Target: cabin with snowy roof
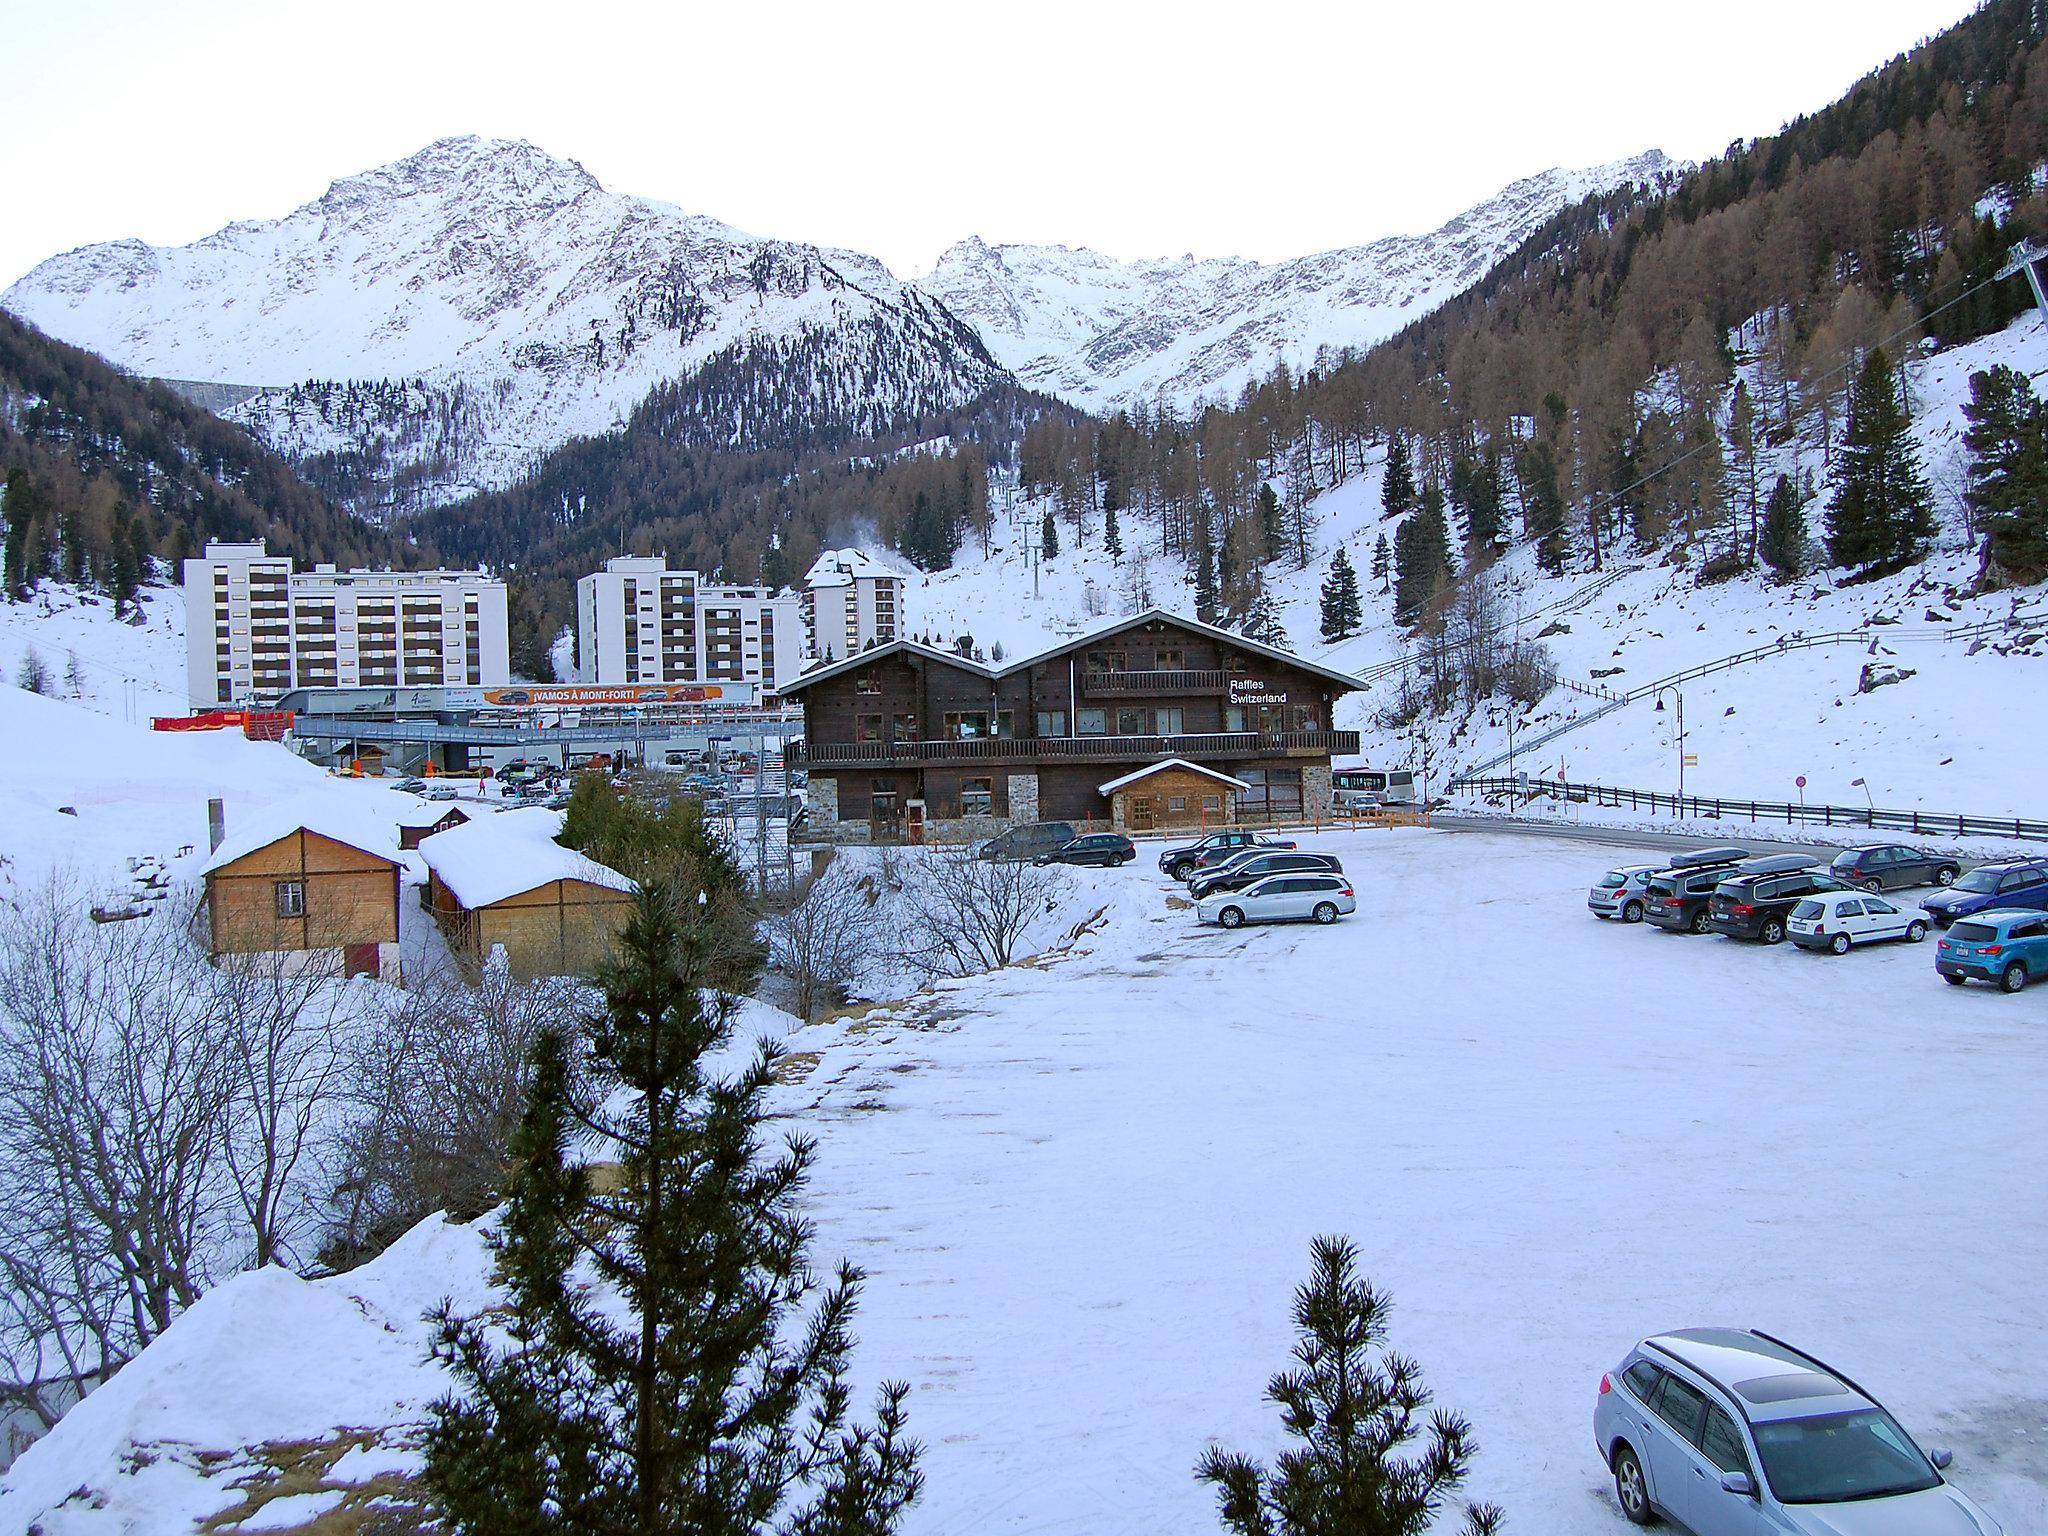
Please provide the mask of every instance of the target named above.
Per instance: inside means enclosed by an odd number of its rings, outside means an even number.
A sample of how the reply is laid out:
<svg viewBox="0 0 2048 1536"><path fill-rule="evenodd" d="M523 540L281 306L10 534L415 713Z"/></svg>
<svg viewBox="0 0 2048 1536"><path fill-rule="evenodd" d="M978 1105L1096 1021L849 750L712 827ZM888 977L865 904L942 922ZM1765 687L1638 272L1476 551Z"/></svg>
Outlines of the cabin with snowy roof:
<svg viewBox="0 0 2048 1536"><path fill-rule="evenodd" d="M202 867L211 954L281 956L294 972L313 970L337 976L368 975L396 983L400 980L399 920L402 864L394 826L376 812L330 795L273 807L256 814L222 841Z"/></svg>
<svg viewBox="0 0 2048 1536"><path fill-rule="evenodd" d="M537 807L494 813L425 837L418 850L429 870L425 899L456 956L479 970L495 948L503 948L511 974L518 977L585 974L604 961L628 918L637 886L628 878L555 841L564 813Z"/></svg>

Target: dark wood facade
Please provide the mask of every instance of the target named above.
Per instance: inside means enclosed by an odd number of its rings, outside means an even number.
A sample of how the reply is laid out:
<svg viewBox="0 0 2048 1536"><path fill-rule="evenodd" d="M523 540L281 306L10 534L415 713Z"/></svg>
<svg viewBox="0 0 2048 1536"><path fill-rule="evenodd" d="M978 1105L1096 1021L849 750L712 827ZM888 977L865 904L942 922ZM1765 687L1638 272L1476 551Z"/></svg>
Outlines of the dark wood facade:
<svg viewBox="0 0 2048 1536"><path fill-rule="evenodd" d="M1156 612L1008 667L994 668L901 642L817 670L785 691L805 707L805 742L789 759L810 771L814 806L834 806L839 824L867 823L877 838L902 834L915 810L927 824L977 820L1108 820L1111 808L1098 786L1147 763L1179 756L1252 783L1241 809L1249 816L1313 813L1318 786L1326 801L1330 758L1359 750L1357 734L1332 729L1333 704L1355 685L1344 677L1203 625Z"/></svg>

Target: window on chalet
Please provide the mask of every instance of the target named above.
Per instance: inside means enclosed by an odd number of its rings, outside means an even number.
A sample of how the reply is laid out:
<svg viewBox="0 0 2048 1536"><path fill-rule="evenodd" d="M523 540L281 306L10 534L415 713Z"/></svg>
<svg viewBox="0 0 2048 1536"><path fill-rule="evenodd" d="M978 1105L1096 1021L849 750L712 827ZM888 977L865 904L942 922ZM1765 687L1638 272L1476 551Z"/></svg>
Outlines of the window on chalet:
<svg viewBox="0 0 2048 1536"><path fill-rule="evenodd" d="M1250 815L1284 815L1299 814L1303 806L1301 773L1299 769L1273 769L1247 768L1237 774L1250 786L1241 796L1241 807Z"/></svg>
<svg viewBox="0 0 2048 1536"><path fill-rule="evenodd" d="M1307 704L1299 704L1291 707L1291 729L1299 731L1311 731L1321 729L1316 706Z"/></svg>
<svg viewBox="0 0 2048 1536"><path fill-rule="evenodd" d="M1281 732L1287 729L1287 705L1261 705L1258 709L1258 718L1257 729L1262 732L1269 733Z"/></svg>
<svg viewBox="0 0 2048 1536"><path fill-rule="evenodd" d="M943 718L943 737L949 740L970 740L986 738L989 734L990 718L986 711L946 712Z"/></svg>
<svg viewBox="0 0 2048 1536"><path fill-rule="evenodd" d="M1085 660L1086 669L1095 672L1121 672L1127 670L1129 658L1126 652L1098 650L1087 652Z"/></svg>
<svg viewBox="0 0 2048 1536"><path fill-rule="evenodd" d="M1202 797L1202 808L1204 813L1208 815L1215 815L1220 814L1220 796L1206 795Z"/></svg>
<svg viewBox="0 0 2048 1536"><path fill-rule="evenodd" d="M1116 711L1116 735L1137 736L1147 734L1145 718L1147 712L1141 708L1121 708Z"/></svg>
<svg viewBox="0 0 2048 1536"><path fill-rule="evenodd" d="M1154 734L1161 736L1172 736L1184 734L1184 712L1181 706L1157 708L1154 712Z"/></svg>
<svg viewBox="0 0 2048 1536"><path fill-rule="evenodd" d="M883 729L884 717L880 714L862 713L855 716L855 742L878 742L884 740Z"/></svg>
<svg viewBox="0 0 2048 1536"><path fill-rule="evenodd" d="M865 695L879 695L883 690L881 668L869 668L856 677L856 692Z"/></svg>
<svg viewBox="0 0 2048 1536"><path fill-rule="evenodd" d="M899 714L892 716L892 739L898 743L913 742L919 739L917 717L913 714Z"/></svg>
<svg viewBox="0 0 2048 1536"><path fill-rule="evenodd" d="M1169 812L1175 814L1183 814L1186 810L1186 797L1182 795L1169 796L1168 803Z"/></svg>
<svg viewBox="0 0 2048 1536"><path fill-rule="evenodd" d="M1247 722L1247 709L1240 705L1227 705L1224 710L1224 731L1232 733L1242 733L1249 729Z"/></svg>
<svg viewBox="0 0 2048 1536"><path fill-rule="evenodd" d="M1055 737L1065 737L1067 733L1067 716L1065 710L1039 711L1036 718L1036 733L1040 738Z"/></svg>
<svg viewBox="0 0 2048 1536"><path fill-rule="evenodd" d="M1082 709L1077 712L1077 734L1083 736L1099 736L1107 734L1107 715L1104 709Z"/></svg>
<svg viewBox="0 0 2048 1536"><path fill-rule="evenodd" d="M1186 666L1185 651L1180 649L1167 649L1155 652L1154 669L1174 671L1184 670Z"/></svg>
<svg viewBox="0 0 2048 1536"><path fill-rule="evenodd" d="M305 892L303 882L294 880L275 882L276 913L279 918L299 918L305 916Z"/></svg>
<svg viewBox="0 0 2048 1536"><path fill-rule="evenodd" d="M985 777L963 779L960 792L960 807L962 816L989 816L994 814L992 786L992 779Z"/></svg>
<svg viewBox="0 0 2048 1536"><path fill-rule="evenodd" d="M1225 654L1224 662L1225 670L1232 675L1244 675L1249 673L1251 669L1250 659L1242 654L1232 651Z"/></svg>
<svg viewBox="0 0 2048 1536"><path fill-rule="evenodd" d="M1014 737L1014 711L1003 710L995 713L993 723L993 733L996 737L1006 739Z"/></svg>

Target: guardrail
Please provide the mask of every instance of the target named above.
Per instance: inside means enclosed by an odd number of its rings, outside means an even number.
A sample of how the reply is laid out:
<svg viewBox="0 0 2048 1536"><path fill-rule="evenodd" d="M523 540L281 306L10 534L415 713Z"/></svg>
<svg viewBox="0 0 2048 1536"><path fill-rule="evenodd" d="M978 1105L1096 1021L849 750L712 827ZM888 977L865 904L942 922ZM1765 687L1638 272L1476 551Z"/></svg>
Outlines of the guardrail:
<svg viewBox="0 0 2048 1536"><path fill-rule="evenodd" d="M2048 839L2048 821L1962 813L1806 804L1701 796L1680 796L1620 787L1533 778L1496 776L1454 778L1448 789L1480 795L1506 795L1527 800L1544 799L1668 815L1676 819L1746 820L1754 824L1774 823L1858 830L1902 832L1925 837L1937 836Z"/></svg>

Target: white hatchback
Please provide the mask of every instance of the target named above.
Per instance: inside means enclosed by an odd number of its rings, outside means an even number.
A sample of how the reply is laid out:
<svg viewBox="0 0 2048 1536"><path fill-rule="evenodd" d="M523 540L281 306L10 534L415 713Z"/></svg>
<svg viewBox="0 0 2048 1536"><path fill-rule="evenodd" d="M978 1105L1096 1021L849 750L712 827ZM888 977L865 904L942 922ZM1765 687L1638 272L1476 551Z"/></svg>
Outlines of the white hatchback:
<svg viewBox="0 0 2048 1536"><path fill-rule="evenodd" d="M1922 912L1903 909L1882 897L1862 892L1823 893L1803 900L1793 907L1787 922L1787 934L1800 949L1826 950L1838 955L1847 953L1853 944L1890 940L1918 943L1925 938L1929 925Z"/></svg>
<svg viewBox="0 0 2048 1536"><path fill-rule="evenodd" d="M1198 920L1234 929L1247 922L1310 920L1326 925L1356 909L1351 881L1340 873L1292 872L1268 876L1238 891L1213 893L1197 902Z"/></svg>

